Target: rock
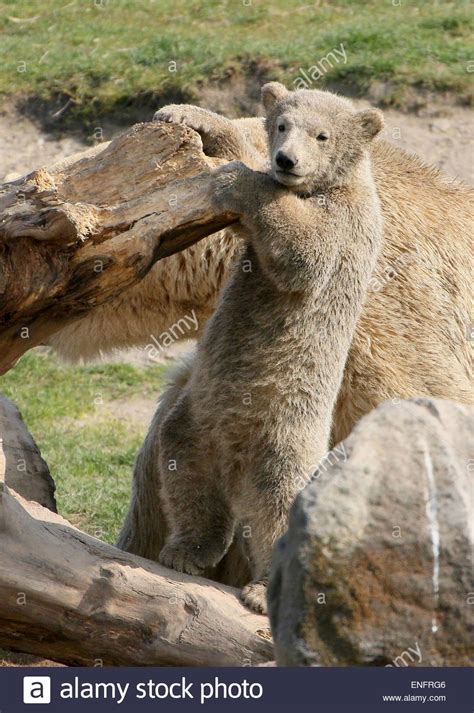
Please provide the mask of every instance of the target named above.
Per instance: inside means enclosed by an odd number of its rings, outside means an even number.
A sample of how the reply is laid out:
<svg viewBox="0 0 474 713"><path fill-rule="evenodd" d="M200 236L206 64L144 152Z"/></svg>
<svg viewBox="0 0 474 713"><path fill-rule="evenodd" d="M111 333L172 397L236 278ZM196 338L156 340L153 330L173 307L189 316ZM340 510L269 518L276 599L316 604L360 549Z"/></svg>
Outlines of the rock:
<svg viewBox="0 0 474 713"><path fill-rule="evenodd" d="M471 664L474 652L474 639L468 625L474 608L474 588L470 579L470 565L473 542L472 475L474 468L472 410L450 402L421 398L397 403L386 402L362 419L348 438L329 456L311 484L298 496L291 513L288 533L277 543L269 586L269 608L278 665L416 665L431 666Z"/></svg>
<svg viewBox="0 0 474 713"><path fill-rule="evenodd" d="M6 484L26 499L35 501L52 511L57 512L55 497L55 485L46 463L41 456L40 450L25 425L19 411L11 401L5 397L0 396L0 437L3 441L3 449L6 462Z"/></svg>

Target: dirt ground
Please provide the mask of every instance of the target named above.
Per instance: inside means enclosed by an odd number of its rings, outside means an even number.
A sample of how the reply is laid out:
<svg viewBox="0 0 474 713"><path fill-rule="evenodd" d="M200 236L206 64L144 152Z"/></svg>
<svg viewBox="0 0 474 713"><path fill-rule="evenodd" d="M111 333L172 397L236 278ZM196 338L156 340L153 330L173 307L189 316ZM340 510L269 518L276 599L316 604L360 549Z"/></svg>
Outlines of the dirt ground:
<svg viewBox="0 0 474 713"><path fill-rule="evenodd" d="M64 665L47 659L43 659L27 654L8 652L0 649L0 667L40 667L44 666L53 667L61 667Z"/></svg>

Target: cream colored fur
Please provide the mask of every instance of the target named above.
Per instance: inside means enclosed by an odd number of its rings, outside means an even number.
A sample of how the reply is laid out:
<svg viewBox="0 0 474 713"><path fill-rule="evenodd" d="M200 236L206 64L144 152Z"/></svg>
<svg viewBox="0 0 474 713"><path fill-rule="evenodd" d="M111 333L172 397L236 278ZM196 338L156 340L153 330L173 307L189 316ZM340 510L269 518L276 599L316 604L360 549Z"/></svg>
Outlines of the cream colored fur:
<svg viewBox="0 0 474 713"><path fill-rule="evenodd" d="M423 163L420 159L382 141L372 145L372 168L383 210L385 229L385 238L368 295L352 341L332 422L332 444L337 443L348 434L358 419L384 400L425 395L467 402L472 400L469 364L468 326L473 320L470 311L470 257L472 226L472 190ZM184 252L157 263L141 283L110 304L97 309L86 318L56 335L51 341L61 355L70 360L89 359L117 347L149 344L151 334L158 335L193 308L198 316L201 330L214 310L219 291L228 277L232 263L240 253L241 243L234 231L226 230L206 239ZM156 415L136 464L133 496L119 542L124 549L155 559L161 550L166 533L157 484L154 478L157 449L156 435L161 411ZM213 573L217 579L238 586L246 582L250 571L240 551L234 544ZM266 141L262 119L231 121L235 131L242 129L242 141L249 139L262 158ZM237 151L234 158L244 158Z"/></svg>
<svg viewBox="0 0 474 713"><path fill-rule="evenodd" d="M353 333L382 242L382 213L371 173L368 146L383 125L379 111L356 112L347 101L324 92L289 92L274 82L263 89L272 162L271 176L234 162L215 172L214 202L219 210L237 212L246 231L245 247L200 342L187 381L177 388L176 382L166 396L167 408L162 404L157 427L154 472L147 476L160 485L169 532L159 558L164 565L192 574L202 574L218 565L236 538L247 553L253 580L241 590L245 604L258 611L266 610L266 589L274 540L286 530L289 507L329 448L333 411ZM276 168L283 150L291 150L296 166L290 171Z"/></svg>
<svg viewBox="0 0 474 713"><path fill-rule="evenodd" d="M466 402L471 401L469 325L473 322L471 303L471 261L474 191L425 164L418 157L380 140L372 146L372 168L383 210L385 233L384 245L376 267L373 288L369 292L351 347L333 423L333 441L338 442L348 434L356 421L382 401L393 398L405 399L420 394ZM235 230L227 229L201 241L185 251L158 262L142 281L108 304L98 307L87 316L54 335L49 342L63 358L71 362L92 359L115 348L148 345L151 335L158 336L193 308L199 320L199 335L215 308L219 292L230 274L231 265L241 250L241 242ZM231 122L237 127L243 124L257 150L262 152L266 141L263 122L260 118Z"/></svg>

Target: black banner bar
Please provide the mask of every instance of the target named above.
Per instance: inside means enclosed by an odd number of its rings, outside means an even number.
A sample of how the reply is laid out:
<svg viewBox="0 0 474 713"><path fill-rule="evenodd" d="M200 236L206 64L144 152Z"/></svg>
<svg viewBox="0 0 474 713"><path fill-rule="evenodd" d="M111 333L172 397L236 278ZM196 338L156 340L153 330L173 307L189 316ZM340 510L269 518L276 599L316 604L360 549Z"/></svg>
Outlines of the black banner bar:
<svg viewBox="0 0 474 713"><path fill-rule="evenodd" d="M473 713L473 671L467 668L223 668L162 668L148 667L126 668L8 668L0 668L0 713L14 713L33 710L56 711L70 713L160 711L180 713L186 711L283 712L304 711L320 713L377 713L405 711L432 713Z"/></svg>

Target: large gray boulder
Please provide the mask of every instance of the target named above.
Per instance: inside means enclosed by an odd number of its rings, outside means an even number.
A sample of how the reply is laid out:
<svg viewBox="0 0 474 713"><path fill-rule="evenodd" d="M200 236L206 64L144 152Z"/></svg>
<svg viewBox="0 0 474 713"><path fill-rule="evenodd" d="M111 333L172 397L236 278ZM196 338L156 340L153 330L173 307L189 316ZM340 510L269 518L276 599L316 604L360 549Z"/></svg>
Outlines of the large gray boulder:
<svg viewBox="0 0 474 713"><path fill-rule="evenodd" d="M345 442L324 461L312 483L299 495L292 509L288 533L277 543L269 588L269 607L278 665L425 665L466 665L473 661L474 641L471 625L474 608L474 587L471 579L473 535L472 477L474 469L473 413L467 407L448 402L422 398L398 403L386 402L362 419Z"/></svg>
<svg viewBox="0 0 474 713"><path fill-rule="evenodd" d="M5 397L0 396L0 437L6 462L5 483L26 499L35 501L54 512L57 512L55 497L55 485L46 463L41 456L40 451L24 422L19 411L13 403Z"/></svg>

